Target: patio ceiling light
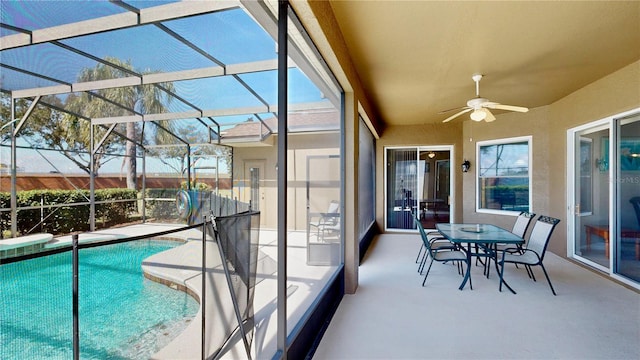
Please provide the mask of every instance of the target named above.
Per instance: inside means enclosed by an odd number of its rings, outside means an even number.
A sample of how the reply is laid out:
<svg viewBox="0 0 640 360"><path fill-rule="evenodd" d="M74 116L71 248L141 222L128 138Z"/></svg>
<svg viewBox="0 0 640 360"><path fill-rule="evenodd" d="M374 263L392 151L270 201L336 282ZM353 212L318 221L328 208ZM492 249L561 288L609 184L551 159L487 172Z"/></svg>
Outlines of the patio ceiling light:
<svg viewBox="0 0 640 360"><path fill-rule="evenodd" d="M487 113L481 109L476 109L470 114L470 118L475 121L481 121L485 119L487 115Z"/></svg>

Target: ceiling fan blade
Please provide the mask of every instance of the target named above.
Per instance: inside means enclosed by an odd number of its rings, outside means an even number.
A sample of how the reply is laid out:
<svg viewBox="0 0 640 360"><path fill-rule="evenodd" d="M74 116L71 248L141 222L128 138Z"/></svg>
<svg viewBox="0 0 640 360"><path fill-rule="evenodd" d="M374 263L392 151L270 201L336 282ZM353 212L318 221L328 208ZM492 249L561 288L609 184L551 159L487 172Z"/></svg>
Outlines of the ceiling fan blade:
<svg viewBox="0 0 640 360"><path fill-rule="evenodd" d="M464 106L462 107L458 107L445 110L438 112L438 114L443 114L451 111L464 109L468 108L468 106Z"/></svg>
<svg viewBox="0 0 640 360"><path fill-rule="evenodd" d="M516 106L499 104L500 103L488 103L483 106L491 109L495 109L504 110L518 112L528 112L529 109L525 107Z"/></svg>
<svg viewBox="0 0 640 360"><path fill-rule="evenodd" d="M486 114L486 116L484 120L487 122L491 122L495 120L496 120L495 116L490 112L488 108L484 108L482 109Z"/></svg>
<svg viewBox="0 0 640 360"><path fill-rule="evenodd" d="M443 123L445 123L465 113L469 112L473 110L472 108L467 108L455 114L444 120L443 119Z"/></svg>

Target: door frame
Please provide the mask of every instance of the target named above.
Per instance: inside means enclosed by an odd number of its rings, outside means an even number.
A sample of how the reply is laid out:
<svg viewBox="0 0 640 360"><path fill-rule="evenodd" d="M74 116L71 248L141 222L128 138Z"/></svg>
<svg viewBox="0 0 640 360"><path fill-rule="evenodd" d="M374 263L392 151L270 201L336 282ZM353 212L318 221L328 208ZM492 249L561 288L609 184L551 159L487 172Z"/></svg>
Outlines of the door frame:
<svg viewBox="0 0 640 360"><path fill-rule="evenodd" d="M575 183L577 174L574 167L576 145L575 141L577 132L592 129L609 129L609 139L616 139L620 136L617 124L618 120L635 114L640 113L640 107L616 114L572 128L567 130L566 144L567 148L566 169L567 173L566 196L566 220L567 258L576 260L599 270L616 280L640 290L640 283L631 280L615 273L614 258L614 241L609 241L609 264L608 268L575 254L575 220L574 216L576 199L575 194ZM610 211L608 215L609 229L609 234L618 234L618 205L619 201L613 172L617 167L617 150L616 141L609 141L609 162L608 175L609 207Z"/></svg>
<svg viewBox="0 0 640 360"><path fill-rule="evenodd" d="M580 174L576 172L575 162L577 154L575 149L580 145L575 142L581 138L577 135L584 135L593 132L608 130L611 138L611 123L610 119L603 119L575 127L567 130L567 203L567 211L566 215L567 223L567 257L575 259L599 270L609 274L612 263L612 256L609 257L609 266L605 267L587 258L577 254L576 243L577 237L582 235L576 232L576 205L578 201L576 194L576 183L579 179ZM614 209L612 206L612 184L609 180L609 209ZM611 222L614 211L609 211L608 220L611 229ZM607 170L608 174L607 177L611 180L611 167ZM590 131L587 133L582 133L585 131ZM612 146L611 141L609 146Z"/></svg>

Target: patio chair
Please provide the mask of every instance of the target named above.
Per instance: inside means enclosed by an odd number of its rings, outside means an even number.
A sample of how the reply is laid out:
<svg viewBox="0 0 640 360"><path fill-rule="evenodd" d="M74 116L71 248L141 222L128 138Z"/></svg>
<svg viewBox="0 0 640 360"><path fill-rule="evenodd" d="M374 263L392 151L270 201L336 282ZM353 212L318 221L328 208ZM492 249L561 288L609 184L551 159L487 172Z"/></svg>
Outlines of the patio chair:
<svg viewBox="0 0 640 360"><path fill-rule="evenodd" d="M454 244L444 237L439 232L435 231L426 232L426 230L421 226L423 231L425 232L432 251L449 250L458 250L458 246ZM419 262L418 272L422 275L426 261L429 256L429 254L423 240L421 247L421 251L425 249Z"/></svg>
<svg viewBox="0 0 640 360"><path fill-rule="evenodd" d="M524 239L528 228L536 214L528 212L521 212L517 217L511 231L514 234ZM522 252L522 249L525 244L517 245L515 250L513 244L496 244L495 250L498 254L508 249L509 251L514 252ZM489 277L489 265L492 257L487 257L487 263L485 269L486 276ZM530 278L535 279L534 275L529 266L525 265L525 267Z"/></svg>
<svg viewBox="0 0 640 360"><path fill-rule="evenodd" d="M324 213L309 213L309 229L315 231L318 241L325 241L325 235L332 234L339 234L340 231L339 202L332 200L329 205L327 211Z"/></svg>
<svg viewBox="0 0 640 360"><path fill-rule="evenodd" d="M465 252L455 249L455 247L441 247L435 243L433 247L427 236L426 232L423 227L418 218L414 216L414 221L419 231L427 253L431 259L430 263L421 286L424 286L434 260L435 261L445 263L449 262L461 264L463 261L467 266L468 269L470 267L470 263ZM422 268L426 262L426 255L422 264ZM472 289L471 279L469 279L470 288Z"/></svg>
<svg viewBox="0 0 640 360"><path fill-rule="evenodd" d="M441 233L436 230L427 232L425 231L428 239L430 243L434 244L435 243L441 243L439 242L451 244ZM427 254L424 243L421 243L418 254L416 258L415 262L422 264ZM423 252L424 249L424 254ZM421 257L422 254L422 259Z"/></svg>
<svg viewBox="0 0 640 360"><path fill-rule="evenodd" d="M501 260L497 263L500 265L500 283L499 290L502 290L505 263L521 264L527 266L539 266L541 267L548 282L554 297L556 294L545 268L543 262L549 240L554 229L561 220L546 216L540 216L537 220L535 224L526 246L521 248L518 252L503 251Z"/></svg>

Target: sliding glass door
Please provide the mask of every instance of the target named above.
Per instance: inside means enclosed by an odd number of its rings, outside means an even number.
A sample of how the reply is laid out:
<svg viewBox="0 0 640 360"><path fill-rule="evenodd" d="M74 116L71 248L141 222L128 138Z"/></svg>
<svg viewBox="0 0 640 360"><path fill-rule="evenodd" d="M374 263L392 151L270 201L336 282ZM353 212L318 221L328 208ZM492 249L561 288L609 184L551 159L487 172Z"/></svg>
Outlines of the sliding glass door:
<svg viewBox="0 0 640 360"><path fill-rule="evenodd" d="M640 112L636 111L609 118L573 129L569 131L569 165L570 183L574 187L569 193L570 248L572 251L571 256L582 262L606 272L619 279L636 287L640 287Z"/></svg>
<svg viewBox="0 0 640 360"><path fill-rule="evenodd" d="M453 196L451 192L452 187L451 160L452 146L422 146L418 147L386 148L385 154L386 172L385 228L391 230L414 229L414 214L421 220L426 228L434 228L436 222L450 222L450 206Z"/></svg>
<svg viewBox="0 0 640 360"><path fill-rule="evenodd" d="M574 227L574 255L581 257L604 268L609 267L609 217L610 213L609 180L609 162L607 157L608 151L609 128L606 124L588 128L575 132L574 139L574 190L573 213Z"/></svg>
<svg viewBox="0 0 640 360"><path fill-rule="evenodd" d="M417 148L400 148L398 149L388 149L386 155L387 162L387 167L386 171L387 175L386 227L389 229L414 229L413 214L417 207L416 199L418 187L418 168L420 163L417 160Z"/></svg>
<svg viewBox="0 0 640 360"><path fill-rule="evenodd" d="M615 218L617 225L615 240L612 245L614 273L640 283L640 114L636 114L616 121L617 133L615 148L617 164L614 174L614 182L617 193L618 211Z"/></svg>

